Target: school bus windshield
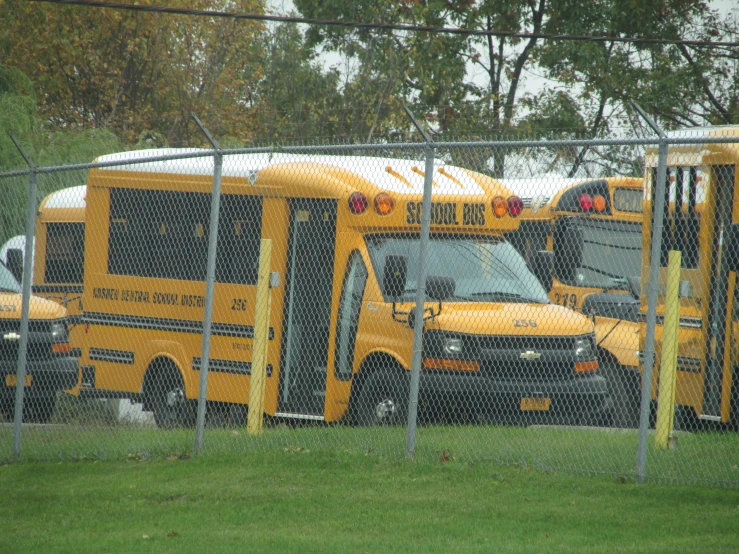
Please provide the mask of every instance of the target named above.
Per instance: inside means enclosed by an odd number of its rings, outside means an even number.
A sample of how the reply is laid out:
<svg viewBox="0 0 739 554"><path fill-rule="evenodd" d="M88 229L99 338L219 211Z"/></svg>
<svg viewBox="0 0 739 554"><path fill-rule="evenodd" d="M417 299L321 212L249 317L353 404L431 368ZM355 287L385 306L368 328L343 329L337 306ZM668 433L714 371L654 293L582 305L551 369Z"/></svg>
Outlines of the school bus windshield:
<svg viewBox="0 0 739 554"><path fill-rule="evenodd" d="M17 281L11 272L0 262L0 292L21 292L20 287Z"/></svg>
<svg viewBox="0 0 739 554"><path fill-rule="evenodd" d="M510 243L496 238L432 236L429 240L427 254L427 275L454 278L456 285L453 301L484 302L517 302L550 303L546 293L535 276L531 273L523 259ZM388 255L404 256L407 260L407 284L403 301L414 301L417 287L419 240L417 235L400 237L380 236L371 236L366 239L376 276L383 275L385 260Z"/></svg>
<svg viewBox="0 0 739 554"><path fill-rule="evenodd" d="M582 232L583 238L582 262L576 273L577 284L581 286L602 287L607 288L627 286L627 279L641 275L641 259L642 239L641 226L637 223L576 218L571 222Z"/></svg>

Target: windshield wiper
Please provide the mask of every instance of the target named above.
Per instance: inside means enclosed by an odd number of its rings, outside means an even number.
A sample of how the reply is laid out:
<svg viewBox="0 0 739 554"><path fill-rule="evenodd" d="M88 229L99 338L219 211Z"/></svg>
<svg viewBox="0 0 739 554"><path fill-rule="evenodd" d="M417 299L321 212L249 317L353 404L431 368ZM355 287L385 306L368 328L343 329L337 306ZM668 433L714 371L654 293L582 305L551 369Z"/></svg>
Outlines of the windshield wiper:
<svg viewBox="0 0 739 554"><path fill-rule="evenodd" d="M5 292L18 293L22 292L20 290L8 288L6 287L0 287L0 292Z"/></svg>
<svg viewBox="0 0 739 554"><path fill-rule="evenodd" d="M612 284L604 287L604 292L615 289L616 290L629 290L629 286L628 279L624 277L601 270L597 268L591 266L583 265L582 268L592 271L596 273L610 278L613 282Z"/></svg>
<svg viewBox="0 0 739 554"><path fill-rule="evenodd" d="M417 289L406 289L400 301L403 302L415 302L415 296L413 296L409 299L407 299L408 295L414 295L417 293ZM456 294L444 300L446 302L458 300L466 300L468 299L464 296ZM431 302L432 300L426 296L426 302Z"/></svg>
<svg viewBox="0 0 739 554"><path fill-rule="evenodd" d="M491 297L491 298L528 303L535 303L540 304L545 303L543 300L524 296L520 294L500 291L490 291L486 292L480 292L472 293L462 297L470 300L475 299Z"/></svg>

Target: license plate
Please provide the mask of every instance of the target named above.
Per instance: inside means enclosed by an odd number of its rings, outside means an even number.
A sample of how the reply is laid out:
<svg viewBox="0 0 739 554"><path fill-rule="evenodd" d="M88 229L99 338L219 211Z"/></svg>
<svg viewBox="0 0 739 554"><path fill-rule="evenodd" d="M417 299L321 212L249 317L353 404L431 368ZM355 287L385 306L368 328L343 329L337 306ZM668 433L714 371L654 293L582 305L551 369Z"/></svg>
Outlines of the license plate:
<svg viewBox="0 0 739 554"><path fill-rule="evenodd" d="M522 398L520 405L522 411L549 411L551 401L550 398L538 397L529 397L527 398Z"/></svg>
<svg viewBox="0 0 739 554"><path fill-rule="evenodd" d="M15 387L17 384L17 375L6 375L6 386L11 387ZM26 375L24 379L25 385L27 387L31 386L32 382L32 375Z"/></svg>

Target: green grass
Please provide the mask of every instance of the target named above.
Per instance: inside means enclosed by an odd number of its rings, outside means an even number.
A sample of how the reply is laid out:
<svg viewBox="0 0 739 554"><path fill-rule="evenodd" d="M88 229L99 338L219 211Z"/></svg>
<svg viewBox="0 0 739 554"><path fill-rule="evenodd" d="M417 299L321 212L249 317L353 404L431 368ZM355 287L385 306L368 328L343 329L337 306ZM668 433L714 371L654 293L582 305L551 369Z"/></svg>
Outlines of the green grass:
<svg viewBox="0 0 739 554"><path fill-rule="evenodd" d="M438 426L418 427L416 459L421 462L437 461L443 454L460 462L494 461L504 465L516 465L551 471L608 475L634 482L637 444L637 431L541 427L483 426ZM88 425L77 425L24 426L22 440L22 459L26 461L51 460L125 459L131 457L147 460L192 452L195 430L160 430L152 427ZM358 428L314 425L294 428L283 425L268 427L260 437L249 437L242 429L207 428L205 434L205 449L210 456L223 457L253 453L281 452L285 448L305 449L330 455L334 453L369 454L400 460L404 458L406 435L405 428ZM659 452L649 447L647 475L649 481L682 484L704 484L739 488L739 438L736 433L701 432L696 434L679 433L679 442L674 450ZM12 459L12 426L0 426L0 461Z"/></svg>
<svg viewBox="0 0 739 554"><path fill-rule="evenodd" d="M0 466L0 552L11 552L479 552L736 552L739 529L739 490L652 485L640 486L605 476L591 477L541 472L522 467L503 467L493 462L470 462L447 456L413 462L373 454L315 450L295 446L227 455L221 452L143 461L136 455L127 460L27 463Z"/></svg>

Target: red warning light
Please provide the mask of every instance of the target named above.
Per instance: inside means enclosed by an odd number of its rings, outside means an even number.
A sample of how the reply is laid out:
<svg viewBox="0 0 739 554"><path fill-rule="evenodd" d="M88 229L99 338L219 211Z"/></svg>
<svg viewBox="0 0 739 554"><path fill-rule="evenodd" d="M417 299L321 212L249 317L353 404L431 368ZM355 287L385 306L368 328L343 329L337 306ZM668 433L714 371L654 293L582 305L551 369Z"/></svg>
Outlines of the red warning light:
<svg viewBox="0 0 739 554"><path fill-rule="evenodd" d="M518 196L513 196L508 199L507 204L508 212L510 216L515 217L519 216L523 209L523 201Z"/></svg>
<svg viewBox="0 0 739 554"><path fill-rule="evenodd" d="M592 199L590 195L586 193L579 196L579 202L582 210L586 212L591 210L593 203Z"/></svg>
<svg viewBox="0 0 739 554"><path fill-rule="evenodd" d="M348 204L349 209L352 213L356 215L364 213L367 209L369 204L367 197L363 194L359 192L356 192L350 196Z"/></svg>

